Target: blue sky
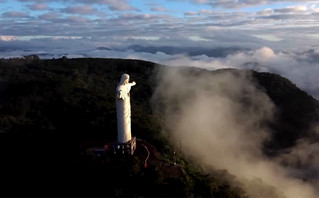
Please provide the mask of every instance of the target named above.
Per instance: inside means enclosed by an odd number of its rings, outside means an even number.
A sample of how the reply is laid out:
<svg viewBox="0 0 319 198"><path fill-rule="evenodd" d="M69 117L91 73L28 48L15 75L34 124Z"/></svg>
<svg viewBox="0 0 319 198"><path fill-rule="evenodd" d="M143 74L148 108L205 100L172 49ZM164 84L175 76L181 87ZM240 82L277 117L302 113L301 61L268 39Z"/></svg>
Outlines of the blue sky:
<svg viewBox="0 0 319 198"><path fill-rule="evenodd" d="M0 0L0 58L19 57L31 54L37 54L42 58L57 58L63 56L74 57L131 58L147 60L169 65L184 65L215 69L230 67L260 70L278 73L293 80L298 86L310 92L319 99L319 80L316 80L319 72L319 1L303 0L262 0L258 1L252 0Z"/></svg>
<svg viewBox="0 0 319 198"><path fill-rule="evenodd" d="M308 37L305 41L309 48L319 36L313 28L318 28L317 20L319 13L319 5L316 1L298 0L285 1L273 0L254 1L250 0L157 0L96 0L90 1L82 0L78 1L74 0L1 0L0 5L0 24L2 28L0 30L1 40L23 40L42 37L55 39L59 37L63 38L70 37L79 37L84 38L93 37L109 46L127 43L137 38L142 39L130 44L142 43L149 40L142 38L157 38L158 42L151 45L166 44L196 46L192 41L197 37L197 41L204 40L206 44L221 46L234 46L243 47L237 42L220 44L214 35L229 31L231 36L237 32L245 38L236 38L245 46L251 48L260 48L264 44L275 49L294 48L299 48L298 43L294 45L293 41L298 34ZM243 42L248 37L252 37L262 43ZM114 42L108 43L102 38L113 38ZM206 35L211 33L211 39ZM164 42L164 37L170 41ZM229 40L237 39L232 36ZM113 28L117 31L108 31ZM271 43L275 40L279 43ZM53 28L58 25L57 29Z"/></svg>

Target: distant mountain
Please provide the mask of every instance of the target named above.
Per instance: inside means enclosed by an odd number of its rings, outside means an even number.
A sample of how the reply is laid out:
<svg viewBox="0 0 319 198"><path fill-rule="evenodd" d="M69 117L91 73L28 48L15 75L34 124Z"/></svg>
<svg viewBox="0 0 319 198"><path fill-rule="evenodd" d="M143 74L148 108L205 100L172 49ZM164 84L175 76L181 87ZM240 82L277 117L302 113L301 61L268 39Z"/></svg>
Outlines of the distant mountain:
<svg viewBox="0 0 319 198"><path fill-rule="evenodd" d="M250 50L236 47L230 47L226 48L222 47L209 48L193 47L184 47L164 46L146 46L136 45L132 45L127 48L131 49L137 52L145 52L154 54L158 52L161 52L170 55L182 54L186 54L190 56L196 56L205 55L209 57L225 57L230 54L233 54L240 51Z"/></svg>
<svg viewBox="0 0 319 198"><path fill-rule="evenodd" d="M169 196L186 196L205 197L213 195L219 197L244 197L245 193L238 185L229 182L232 176L224 171L214 170L212 175L205 175L199 168L189 163L180 155L174 157L171 146L161 132L162 118L153 111L150 101L156 86L156 71L166 67L150 62L135 60L86 58L82 59L68 59L64 57L60 59L44 60L37 59L29 60L21 58L0 60L0 174L8 187L13 186L21 190L10 195L63 195L65 189L69 195L102 196L150 196L154 195ZM299 138L318 139L317 135L311 130L311 124L319 119L319 104L317 100L298 88L287 79L275 74L250 71L226 70L210 71L194 68L182 68L193 74L204 73L211 74L233 72L250 72L258 87L264 90L279 110L275 120L269 124L273 131L271 140L265 143L265 154L272 156L283 149L290 148ZM107 162L100 163L89 156L83 155L88 147L83 145L93 146L116 139L116 128L115 89L120 77L124 72L129 74L138 84L132 92L132 123L133 135L146 141L159 152L161 159L155 157L151 160L149 168L143 168L144 155L142 150L134 157L129 159L117 158ZM174 160L178 162L179 166L172 165ZM67 185L77 184L76 189ZM138 51L138 45L133 48Z"/></svg>
<svg viewBox="0 0 319 198"><path fill-rule="evenodd" d="M100 50L112 50L110 48L104 47L98 47L95 49Z"/></svg>

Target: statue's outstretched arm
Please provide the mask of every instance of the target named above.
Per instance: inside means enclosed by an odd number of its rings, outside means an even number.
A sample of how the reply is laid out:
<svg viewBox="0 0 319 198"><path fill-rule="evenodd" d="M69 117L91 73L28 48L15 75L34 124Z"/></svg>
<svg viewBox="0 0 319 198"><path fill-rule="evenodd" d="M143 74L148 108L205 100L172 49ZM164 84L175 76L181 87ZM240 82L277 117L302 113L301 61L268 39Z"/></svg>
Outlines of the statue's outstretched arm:
<svg viewBox="0 0 319 198"><path fill-rule="evenodd" d="M132 86L136 85L136 82L134 80L132 83L128 83Z"/></svg>

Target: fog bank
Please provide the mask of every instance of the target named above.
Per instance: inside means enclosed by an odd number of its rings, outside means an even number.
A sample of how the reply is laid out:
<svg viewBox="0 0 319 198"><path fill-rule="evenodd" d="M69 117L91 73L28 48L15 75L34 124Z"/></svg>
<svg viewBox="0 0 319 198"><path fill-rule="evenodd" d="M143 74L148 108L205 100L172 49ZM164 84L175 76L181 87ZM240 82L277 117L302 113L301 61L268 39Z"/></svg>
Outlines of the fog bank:
<svg viewBox="0 0 319 198"><path fill-rule="evenodd" d="M159 84L153 98L153 102L156 110L164 115L165 121L165 132L173 144L182 142L182 151L185 156L195 160L204 170L209 171L209 167L220 169L227 169L229 173L234 175L251 198L259 197L264 198L275 197L300 198L313 198L318 197L312 183L304 181L296 175L296 170L286 165L296 163L288 160L292 157L302 160L298 155L298 151L303 152L302 157L307 155L304 151L307 146L298 145L291 152L273 159L265 157L262 152L262 143L269 138L268 133L267 122L271 121L276 110L268 96L261 90L256 88L251 76L247 73L243 72L228 73L220 72L213 75L194 72L190 74L177 68L161 71L158 76ZM260 180L266 185L275 186L268 190L258 188L253 184ZM285 159L285 166L281 165ZM315 153L319 153L313 149Z"/></svg>

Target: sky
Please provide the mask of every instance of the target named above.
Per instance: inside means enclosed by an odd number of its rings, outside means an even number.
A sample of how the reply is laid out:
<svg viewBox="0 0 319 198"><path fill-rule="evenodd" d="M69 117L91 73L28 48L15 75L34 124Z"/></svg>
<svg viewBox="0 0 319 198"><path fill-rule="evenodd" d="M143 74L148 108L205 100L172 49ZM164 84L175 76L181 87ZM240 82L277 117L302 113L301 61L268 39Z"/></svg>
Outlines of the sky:
<svg viewBox="0 0 319 198"><path fill-rule="evenodd" d="M274 0L128 0L0 0L0 58L19 57L32 54L37 54L42 58L57 58L65 55L70 58L81 57L123 58L140 59L173 66L183 65L200 67L208 69L218 69L228 67L250 69L277 73L291 80L304 90L319 98L319 83L316 75L319 71L319 19L319 2L306 0L290 0L284 1Z"/></svg>

